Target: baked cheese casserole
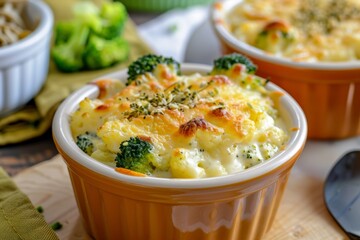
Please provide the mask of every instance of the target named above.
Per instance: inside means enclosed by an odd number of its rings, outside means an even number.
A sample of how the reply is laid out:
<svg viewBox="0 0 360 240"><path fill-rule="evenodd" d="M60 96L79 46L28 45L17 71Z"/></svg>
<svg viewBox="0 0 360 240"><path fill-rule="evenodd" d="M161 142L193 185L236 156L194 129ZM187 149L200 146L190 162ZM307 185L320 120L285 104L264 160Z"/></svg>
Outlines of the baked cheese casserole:
<svg viewBox="0 0 360 240"><path fill-rule="evenodd" d="M294 61L303 62L332 62L356 60L360 59L360 1L356 0L244 0L230 11L225 22L231 33L238 39L249 44L276 56L288 58Z"/></svg>
<svg viewBox="0 0 360 240"><path fill-rule="evenodd" d="M249 66L239 63L232 64L224 67L220 70L215 68L208 74L195 73L182 75L166 62L155 65L153 70L142 73L124 83L117 80L105 79L94 82L101 89L97 99L86 98L80 102L78 110L73 113L70 122L73 136L82 150L94 158L115 168L120 172L134 175L143 174L158 177L181 178L201 178L225 175L241 171L268 160L285 147L289 137L288 132L277 108L281 93L268 91L265 87L267 80L260 78L249 71ZM135 159L141 158L142 164L134 163Z"/></svg>

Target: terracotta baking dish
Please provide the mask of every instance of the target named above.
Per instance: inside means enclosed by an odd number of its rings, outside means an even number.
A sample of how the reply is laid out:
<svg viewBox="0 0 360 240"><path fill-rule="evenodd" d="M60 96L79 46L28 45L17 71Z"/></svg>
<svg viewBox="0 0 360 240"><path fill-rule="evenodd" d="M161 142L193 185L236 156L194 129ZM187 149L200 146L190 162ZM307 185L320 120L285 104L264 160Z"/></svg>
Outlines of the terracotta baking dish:
<svg viewBox="0 0 360 240"><path fill-rule="evenodd" d="M238 173L225 176L199 179L180 179L132 176L118 173L111 167L101 163L82 152L77 146L72 137L69 122L69 115L76 110L80 101L85 97L96 98L100 92L95 84L88 85L77 91L66 99L57 110L53 123L53 134L56 145L67 164L76 198L85 228L90 236L96 239L190 239L204 240L217 239L238 239L247 240L260 239L270 228L279 205L292 167L300 155L306 141L307 127L305 116L297 103L285 92L273 84L269 83L266 88L284 93L280 100L280 111L286 122L286 126L293 130L290 134L290 138L284 150L265 162ZM205 74L211 69L206 65L182 64L182 73L199 72ZM126 76L126 70L112 74L108 77L124 80Z"/></svg>
<svg viewBox="0 0 360 240"><path fill-rule="evenodd" d="M221 43L223 54L238 52L247 56L259 67L257 74L271 81L284 89L297 100L304 111L307 118L309 131L308 138L313 139L341 139L360 135L360 61L328 63L320 62L312 63L300 62L296 62L283 58L272 56L235 38L228 30L226 24L226 16L236 5L242 2L242 0L219 0L214 3L211 12L212 24L217 36Z"/></svg>

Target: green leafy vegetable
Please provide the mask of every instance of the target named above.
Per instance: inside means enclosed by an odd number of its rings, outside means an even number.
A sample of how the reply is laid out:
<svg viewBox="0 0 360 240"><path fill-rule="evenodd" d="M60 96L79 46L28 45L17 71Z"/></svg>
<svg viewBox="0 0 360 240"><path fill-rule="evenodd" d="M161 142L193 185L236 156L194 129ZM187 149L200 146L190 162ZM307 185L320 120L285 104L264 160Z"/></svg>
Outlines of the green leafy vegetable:
<svg viewBox="0 0 360 240"><path fill-rule="evenodd" d="M76 34L73 34L61 37L62 38L54 41L61 42L52 49L52 57L58 69L64 72L73 72L81 70L84 66L83 59L82 61L82 56L90 31L86 26L77 23L73 23L71 27ZM62 31L68 30L63 28Z"/></svg>
<svg viewBox="0 0 360 240"><path fill-rule="evenodd" d="M65 72L74 72L82 70L89 70L105 68L127 59L129 51L129 44L121 37L127 18L127 13L125 8L121 2L104 2L100 9L90 1L83 1L75 4L73 11L75 17L70 21L61 21L56 24L55 29L55 44L51 51L52 59L59 70Z"/></svg>
<svg viewBox="0 0 360 240"><path fill-rule="evenodd" d="M77 135L76 142L77 146L84 152L89 155L90 155L93 153L94 149L94 144L93 142L97 137L95 133L85 132L85 133L78 136Z"/></svg>
<svg viewBox="0 0 360 240"><path fill-rule="evenodd" d="M216 74L220 74L224 72L225 72L231 68L236 64L241 64L245 66L246 66L246 72L252 74L256 73L257 67L250 59L240 54L234 53L232 54L225 55L215 60L214 63L213 70L212 68L211 74L215 75Z"/></svg>
<svg viewBox="0 0 360 240"><path fill-rule="evenodd" d="M52 222L51 227L54 231L59 230L64 226L59 222L57 221L53 223Z"/></svg>
<svg viewBox="0 0 360 240"><path fill-rule="evenodd" d="M120 144L120 151L117 155L115 160L116 162L116 167L120 167L128 169L134 171L142 173L147 174L151 173L154 169L154 167L151 163L154 157L153 153L151 151L153 148L152 144L148 142L137 137L132 137L128 140L124 141Z"/></svg>
<svg viewBox="0 0 360 240"><path fill-rule="evenodd" d="M117 37L110 40L105 39L99 37L95 35L92 35L89 40L83 54L83 60L85 64L88 69L99 69L107 67L122 61L126 60L129 54L130 49L127 41L120 37Z"/></svg>
<svg viewBox="0 0 360 240"><path fill-rule="evenodd" d="M44 210L42 206L39 206L36 208L39 213L43 213Z"/></svg>
<svg viewBox="0 0 360 240"><path fill-rule="evenodd" d="M139 76L144 74L148 72L153 72L158 65L159 64L164 64L169 66L176 74L180 74L180 63L179 63L172 58L168 58L161 56L152 54L148 54L139 58L131 64L128 68L128 80L127 84L129 84L135 80Z"/></svg>

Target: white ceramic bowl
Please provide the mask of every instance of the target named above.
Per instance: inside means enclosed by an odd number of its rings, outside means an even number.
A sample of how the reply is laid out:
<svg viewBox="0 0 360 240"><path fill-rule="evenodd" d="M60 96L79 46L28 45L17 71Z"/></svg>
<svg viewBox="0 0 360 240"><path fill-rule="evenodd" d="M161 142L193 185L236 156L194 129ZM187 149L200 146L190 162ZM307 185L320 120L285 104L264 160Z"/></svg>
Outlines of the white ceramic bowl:
<svg viewBox="0 0 360 240"><path fill-rule="evenodd" d="M269 230L282 196L291 168L301 153L306 140L307 130L307 125L305 117L299 105L285 91L271 83L267 85L268 90L280 91L284 93L280 100L280 111L289 129L293 128L298 129L290 133L290 139L285 150L277 154L271 159L242 172L219 177L199 179L174 179L150 177L137 177L118 173L112 168L90 157L80 150L72 137L69 120L69 116L78 108L79 104L85 97L96 98L100 92L96 84L88 84L72 94L61 104L56 113L53 122L53 135L56 146L67 164L78 206L86 229L89 235L96 239L181 239L185 240L198 239L206 240L215 239L240 239L245 240L260 239ZM211 68L203 65L189 64L182 64L182 74L197 72L207 74ZM124 70L102 77L106 78L113 78L125 81L128 73Z"/></svg>
<svg viewBox="0 0 360 240"><path fill-rule="evenodd" d="M52 34L53 20L53 14L49 6L41 0L28 0L25 10L26 15L29 16L29 25L34 26L38 24L31 34L17 42L8 46L0 47L0 117L4 116L22 107L32 99L40 90L46 78L48 71L50 51L50 43Z"/></svg>

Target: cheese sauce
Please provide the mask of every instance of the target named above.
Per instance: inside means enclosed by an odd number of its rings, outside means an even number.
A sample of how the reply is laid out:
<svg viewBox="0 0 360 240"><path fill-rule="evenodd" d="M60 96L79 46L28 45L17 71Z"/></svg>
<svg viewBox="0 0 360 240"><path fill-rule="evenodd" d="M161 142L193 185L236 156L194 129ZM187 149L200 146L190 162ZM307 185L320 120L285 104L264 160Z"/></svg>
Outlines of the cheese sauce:
<svg viewBox="0 0 360 240"><path fill-rule="evenodd" d="M152 152L153 156L152 163L154 170L150 175L158 177L189 178L201 178L225 175L241 171L268 160L278 152L284 149L288 140L288 132L279 114L277 107L277 101L280 95L272 93L265 89L265 80L256 76L245 72L246 68L236 64L226 75L206 75L196 74L179 76L171 72L166 65L159 64L154 74L147 73L127 86L119 81L109 80L104 80L97 82L101 88L101 98L93 99L87 98L80 102L79 109L71 116L71 127L74 140L81 134L88 133L94 133L94 145L89 155L97 160L115 167L115 159L121 143L128 140L132 137L138 137L147 141L153 146Z"/></svg>
<svg viewBox="0 0 360 240"><path fill-rule="evenodd" d="M226 22L230 32L238 39L276 56L288 58L294 61L303 62L332 62L358 60L360 57L360 1L354 0L244 0L229 13Z"/></svg>

